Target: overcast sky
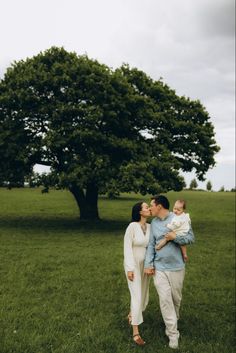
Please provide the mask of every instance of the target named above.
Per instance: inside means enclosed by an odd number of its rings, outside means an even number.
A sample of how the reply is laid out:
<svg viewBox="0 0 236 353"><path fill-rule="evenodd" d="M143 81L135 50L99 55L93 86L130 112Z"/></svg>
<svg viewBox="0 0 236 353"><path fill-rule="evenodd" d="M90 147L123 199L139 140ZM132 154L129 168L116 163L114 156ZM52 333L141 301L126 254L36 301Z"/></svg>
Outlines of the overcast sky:
<svg viewBox="0 0 236 353"><path fill-rule="evenodd" d="M154 79L162 78L171 88L175 89L177 94L188 96L192 99L199 99L210 114L211 120L215 127L216 139L221 150L216 156L217 166L207 173L207 180L211 180L214 190L218 190L223 185L227 190L235 187L235 53L235 0L83 0L0 0L1 9L0 36L0 77L3 78L5 70L12 62L32 56L53 46L62 46L69 51L76 51L79 55L87 53L89 57L114 68L126 63L143 70ZM184 175L187 183L195 176L192 172ZM206 182L198 184L205 189Z"/></svg>

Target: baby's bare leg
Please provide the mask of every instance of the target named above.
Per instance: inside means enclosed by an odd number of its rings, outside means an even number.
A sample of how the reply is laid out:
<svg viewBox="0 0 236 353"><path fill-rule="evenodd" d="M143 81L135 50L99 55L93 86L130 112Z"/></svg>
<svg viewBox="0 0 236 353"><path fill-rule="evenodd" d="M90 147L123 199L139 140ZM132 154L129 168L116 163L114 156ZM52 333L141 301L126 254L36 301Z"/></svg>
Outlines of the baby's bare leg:
<svg viewBox="0 0 236 353"><path fill-rule="evenodd" d="M156 250L160 250L163 246L165 246L168 241L164 238L164 239L161 240L158 245L155 246Z"/></svg>
<svg viewBox="0 0 236 353"><path fill-rule="evenodd" d="M184 245L182 245L181 247L182 257L183 255L183 260L186 262L188 260L187 251L187 247Z"/></svg>

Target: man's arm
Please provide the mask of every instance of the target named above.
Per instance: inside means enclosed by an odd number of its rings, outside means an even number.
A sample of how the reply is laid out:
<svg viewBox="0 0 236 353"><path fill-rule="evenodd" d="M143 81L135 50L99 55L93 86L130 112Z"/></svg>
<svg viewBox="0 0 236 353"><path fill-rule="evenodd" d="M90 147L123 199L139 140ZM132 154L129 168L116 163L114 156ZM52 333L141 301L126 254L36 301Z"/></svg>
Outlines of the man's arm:
<svg viewBox="0 0 236 353"><path fill-rule="evenodd" d="M190 227L189 231L185 234L181 235L175 235L177 234L173 232L169 232L169 233L165 235L165 237L168 241L173 240L173 242L174 242L180 245L186 245L191 244L195 242L195 239L193 231L191 227Z"/></svg>
<svg viewBox="0 0 236 353"><path fill-rule="evenodd" d="M150 236L149 242L146 252L145 260L144 265L145 270L146 269L153 269L154 267L155 248L155 238L153 232L153 226L151 223Z"/></svg>

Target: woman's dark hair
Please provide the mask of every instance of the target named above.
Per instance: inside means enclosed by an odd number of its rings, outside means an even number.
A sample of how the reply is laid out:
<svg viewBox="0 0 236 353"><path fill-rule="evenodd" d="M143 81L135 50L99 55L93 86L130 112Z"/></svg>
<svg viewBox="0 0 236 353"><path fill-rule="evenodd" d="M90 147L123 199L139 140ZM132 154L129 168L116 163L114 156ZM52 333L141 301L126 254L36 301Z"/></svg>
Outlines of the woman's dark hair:
<svg viewBox="0 0 236 353"><path fill-rule="evenodd" d="M137 203L133 206L132 211L132 217L131 222L136 222L140 221L141 217L140 212L142 209L142 205L144 201L141 201Z"/></svg>

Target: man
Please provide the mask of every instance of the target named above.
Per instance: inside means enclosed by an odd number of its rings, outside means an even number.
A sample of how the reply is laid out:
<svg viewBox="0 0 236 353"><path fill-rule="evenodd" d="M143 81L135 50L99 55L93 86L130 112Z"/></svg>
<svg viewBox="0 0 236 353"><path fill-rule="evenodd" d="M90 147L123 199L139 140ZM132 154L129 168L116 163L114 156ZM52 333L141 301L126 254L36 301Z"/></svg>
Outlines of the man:
<svg viewBox="0 0 236 353"><path fill-rule="evenodd" d="M165 196L160 195L152 197L150 209L152 216L155 216L151 224L150 238L145 260L145 272L149 275L154 275L154 283L158 293L160 302L160 307L162 315L166 328L165 332L169 339L169 348L178 349L179 332L177 326L177 321L179 317L179 312L182 296L182 289L185 272L185 264L183 260L180 245L190 244L194 242L194 236L191 227L187 234L177 235L173 232L170 232L166 226L171 221L175 214L169 211L169 201ZM159 250L156 250L155 247L164 236L168 240L167 244Z"/></svg>

